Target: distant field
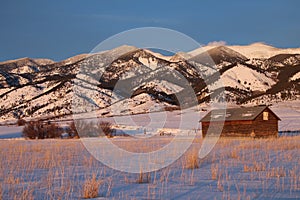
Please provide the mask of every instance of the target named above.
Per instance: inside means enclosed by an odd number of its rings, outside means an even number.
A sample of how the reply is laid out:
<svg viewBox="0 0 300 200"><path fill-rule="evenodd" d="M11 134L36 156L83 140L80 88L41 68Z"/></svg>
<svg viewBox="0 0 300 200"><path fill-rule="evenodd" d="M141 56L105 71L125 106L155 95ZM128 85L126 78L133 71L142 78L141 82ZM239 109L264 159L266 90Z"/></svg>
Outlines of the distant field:
<svg viewBox="0 0 300 200"><path fill-rule="evenodd" d="M172 129L173 131L178 128L189 129L193 129L201 130L201 123L194 119L196 116L199 120L207 113L204 111L192 110L184 111L180 111L176 110L171 112L156 112L149 114L141 114L126 116L120 116L99 118L95 121L107 121L117 125L119 130L126 130L126 133L132 135L143 134L145 129L147 129L147 134L156 134L152 131L156 132L157 128L163 127L167 129ZM300 113L299 100L295 101L280 103L271 107L274 111L281 119L279 122L279 136L291 136L300 135L300 125L299 121ZM2 121L0 128L0 139L18 138L22 138L22 131L23 127L20 127L12 125L6 125ZM57 121L59 124L64 125L71 122L72 118L58 119ZM181 122L183 122L182 127L178 127Z"/></svg>
<svg viewBox="0 0 300 200"><path fill-rule="evenodd" d="M278 139L245 139L236 138L228 139L224 138L220 139L215 147L205 159L197 159L197 152L203 140L197 138L190 149L178 160L170 166L155 172L135 174L116 171L105 166L93 158L85 148L80 140L0 140L1 161L0 159L0 199L79 199L85 197L97 196L101 199L300 199L300 136L293 137L282 137ZM111 139L115 144L129 151L138 152L145 152L155 150L169 142L171 138L158 136L142 141L132 141L128 138L117 138Z"/></svg>

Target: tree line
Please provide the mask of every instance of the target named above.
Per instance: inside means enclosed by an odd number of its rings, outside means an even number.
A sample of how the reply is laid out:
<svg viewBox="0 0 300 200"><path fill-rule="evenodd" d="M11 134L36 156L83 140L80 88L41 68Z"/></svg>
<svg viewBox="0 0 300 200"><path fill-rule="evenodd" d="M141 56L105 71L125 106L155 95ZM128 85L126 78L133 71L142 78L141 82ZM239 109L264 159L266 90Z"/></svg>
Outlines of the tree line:
<svg viewBox="0 0 300 200"><path fill-rule="evenodd" d="M112 127L112 123L104 121L97 122L80 120L76 121L76 123L73 121L69 123L63 127L58 124L59 123L49 121L45 122L40 120L32 121L28 121L23 120L18 120L17 124L20 126L24 126L22 133L22 136L27 139L37 139L60 138L69 138L92 137L102 137L100 136L113 137L115 132L115 131Z"/></svg>

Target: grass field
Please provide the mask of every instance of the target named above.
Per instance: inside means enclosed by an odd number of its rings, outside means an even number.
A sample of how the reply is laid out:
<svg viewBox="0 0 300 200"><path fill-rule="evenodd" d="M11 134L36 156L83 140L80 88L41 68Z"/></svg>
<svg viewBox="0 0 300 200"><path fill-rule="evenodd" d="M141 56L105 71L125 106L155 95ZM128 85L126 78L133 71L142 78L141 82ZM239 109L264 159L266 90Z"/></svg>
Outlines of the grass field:
<svg viewBox="0 0 300 200"><path fill-rule="evenodd" d="M14 140L0 140L1 163L0 168L0 199L78 199L95 197L99 199L300 199L300 136L282 137L276 139L221 138L208 156L203 159L198 159L198 152L202 142L200 138L196 139L189 150L179 159L171 165L155 172L147 173L142 172L137 174L127 173L111 169L102 164L90 155L80 140ZM142 142L132 141L128 138L112 138L113 143L128 151L137 152L145 152L155 150L169 142L170 137L156 137L146 139Z"/></svg>

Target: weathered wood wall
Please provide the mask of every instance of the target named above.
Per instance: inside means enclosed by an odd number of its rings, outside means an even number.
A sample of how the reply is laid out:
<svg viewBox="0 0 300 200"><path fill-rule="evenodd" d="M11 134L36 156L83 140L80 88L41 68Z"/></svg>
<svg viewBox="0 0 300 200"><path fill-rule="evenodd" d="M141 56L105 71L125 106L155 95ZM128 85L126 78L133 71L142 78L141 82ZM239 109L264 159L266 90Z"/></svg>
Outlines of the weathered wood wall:
<svg viewBox="0 0 300 200"><path fill-rule="evenodd" d="M274 115L269 112L269 119L267 120L263 120L263 114L261 113L255 120L253 124L253 128L256 136L259 137L267 137L272 136L277 137L278 135L278 120Z"/></svg>
<svg viewBox="0 0 300 200"><path fill-rule="evenodd" d="M219 134L221 131L221 136L230 137L277 137L278 135L278 120L268 109L264 111L269 111L268 120L263 120L263 113L260 114L256 119L252 121L251 120L243 121L245 120L233 121L225 121L224 123L220 122L202 122L202 131L203 137L205 137L209 130L209 135L211 136ZM210 123L212 123L211 127Z"/></svg>

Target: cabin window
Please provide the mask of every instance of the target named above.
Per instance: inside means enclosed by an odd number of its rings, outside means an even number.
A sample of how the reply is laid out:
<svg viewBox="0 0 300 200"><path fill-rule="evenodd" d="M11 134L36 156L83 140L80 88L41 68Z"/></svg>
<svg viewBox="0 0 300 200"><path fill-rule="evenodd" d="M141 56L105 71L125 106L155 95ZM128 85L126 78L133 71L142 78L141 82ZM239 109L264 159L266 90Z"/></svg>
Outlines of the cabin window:
<svg viewBox="0 0 300 200"><path fill-rule="evenodd" d="M268 120L268 115L269 117L268 113L269 112L263 112L263 120Z"/></svg>

